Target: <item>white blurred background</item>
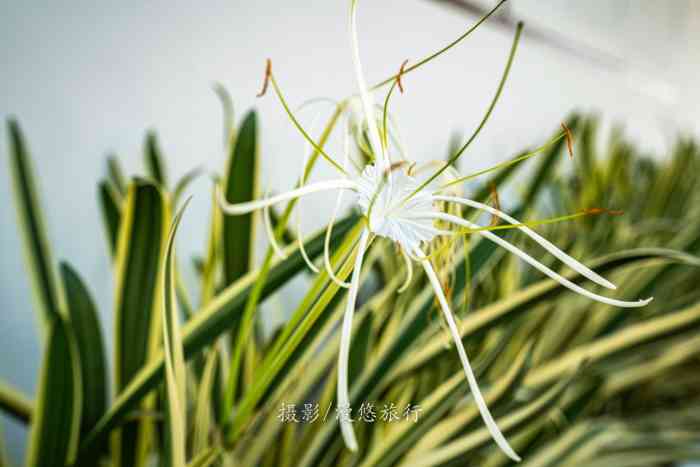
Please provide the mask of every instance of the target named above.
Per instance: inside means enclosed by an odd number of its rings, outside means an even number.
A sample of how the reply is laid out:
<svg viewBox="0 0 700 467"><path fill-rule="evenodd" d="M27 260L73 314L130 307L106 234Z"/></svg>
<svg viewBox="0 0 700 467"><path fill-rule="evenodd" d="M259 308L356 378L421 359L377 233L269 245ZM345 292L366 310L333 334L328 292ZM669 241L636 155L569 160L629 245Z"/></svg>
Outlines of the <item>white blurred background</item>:
<svg viewBox="0 0 700 467"><path fill-rule="evenodd" d="M168 160L171 181L196 165L219 171L223 165L220 105L210 87L213 81L223 82L233 94L238 117L253 106L259 110L263 185L282 192L295 181L303 145L272 95L256 100L267 56L272 58L278 79L293 105L318 96L341 98L355 91L346 29L348 0L153 2L36 1L14 2L3 0L0 17L0 112L19 118L32 151L55 257L69 259L87 281L99 305L111 353L111 276L104 233L96 199L96 181L104 174L106 153L118 153L129 173L141 172L143 134L155 127ZM571 110L596 111L606 123L623 122L628 136L662 156L678 133L700 135L700 91L694 85L700 72L700 0L540 1L510 0L508 15L526 20L526 31L545 33L546 41L530 36L523 40L502 99L477 143L461 158L464 170L482 168L509 157L522 148L542 143ZM421 160L444 157L449 136L456 131L468 134L476 127L494 92L511 43L512 31L493 22L476 31L467 41L429 66L403 78L408 92L392 101L411 158ZM475 20L474 16L445 2L422 0L379 0L361 2L359 23L364 64L370 83L393 74L404 59L416 60L453 39ZM40 361L40 345L11 194L5 142L0 173L0 272L2 279L0 290L0 378L33 395ZM183 259L202 249L208 216L209 186L204 179L192 185L193 202L179 239ZM0 418L13 459L21 459L26 431L10 419ZM331 205L328 200L313 198L305 220L307 230L320 225ZM302 283L284 293L276 305L294 304L303 291ZM494 3L480 0L477 5L488 7Z"/></svg>

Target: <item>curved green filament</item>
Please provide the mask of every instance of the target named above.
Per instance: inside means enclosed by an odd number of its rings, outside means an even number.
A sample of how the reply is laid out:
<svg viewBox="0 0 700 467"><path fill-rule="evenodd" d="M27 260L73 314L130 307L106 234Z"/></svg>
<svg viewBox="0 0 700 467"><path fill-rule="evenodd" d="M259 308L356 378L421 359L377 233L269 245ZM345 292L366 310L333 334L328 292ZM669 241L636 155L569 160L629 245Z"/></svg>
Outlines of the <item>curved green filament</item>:
<svg viewBox="0 0 700 467"><path fill-rule="evenodd" d="M269 77L276 94L289 118L302 135L312 146L319 154L344 175L348 175L346 170L341 167L338 163L321 148L305 130L296 118L287 103L278 85L273 73L270 73Z"/></svg>
<svg viewBox="0 0 700 467"><path fill-rule="evenodd" d="M442 253L453 245L454 237L458 236L463 236L484 231L492 231L518 229L524 227L530 227L530 228L567 221L586 216L605 212L603 211L597 212L584 211L576 213L550 218L514 224L501 224L494 226L486 226L478 228L461 228L455 231L452 239L430 253L426 258L431 259Z"/></svg>
<svg viewBox="0 0 700 467"><path fill-rule="evenodd" d="M499 99L508 77L518 45L523 26L523 22L519 22L516 31L507 62L498 87L496 92L485 114L477 128L472 135L460 149L444 164L442 168L437 171L401 202L403 203L422 190L440 175L451 165L455 163L476 138L484 127L497 103Z"/></svg>
<svg viewBox="0 0 700 467"><path fill-rule="evenodd" d="M456 39L446 46L405 69L402 73L398 73L376 84L369 89L371 90L375 90L388 84L396 80L400 74L404 75L412 71L433 60L449 50L461 42L474 31L493 14L508 0L501 0L496 6L487 13L476 23Z"/></svg>
<svg viewBox="0 0 700 467"><path fill-rule="evenodd" d="M438 190L441 190L460 183L473 179L490 172L511 166L540 154L566 136L566 132L562 132L548 142L534 150L512 159L482 170L453 180L441 186Z"/></svg>
<svg viewBox="0 0 700 467"><path fill-rule="evenodd" d="M393 92L397 86L399 81L395 80L386 96L383 108L382 136L382 143L386 151L388 147L388 106L390 98Z"/></svg>

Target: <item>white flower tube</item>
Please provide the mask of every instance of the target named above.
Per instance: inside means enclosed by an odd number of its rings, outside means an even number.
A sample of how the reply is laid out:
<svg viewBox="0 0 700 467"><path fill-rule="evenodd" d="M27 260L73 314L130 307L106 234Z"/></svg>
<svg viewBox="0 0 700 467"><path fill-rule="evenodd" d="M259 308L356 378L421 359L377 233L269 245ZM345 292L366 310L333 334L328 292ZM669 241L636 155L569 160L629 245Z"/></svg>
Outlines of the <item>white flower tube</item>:
<svg viewBox="0 0 700 467"><path fill-rule="evenodd" d="M352 323L359 286L361 269L365 250L368 241L369 231L365 229L362 233L359 242L353 270L350 289L348 293L347 302L342 325L338 361L337 402L339 410L339 422L343 438L348 449L352 451L356 451L358 447L351 421L348 419L350 415L349 410L350 406L349 399L348 377L349 357L352 329ZM345 408L348 412L343 412Z"/></svg>
<svg viewBox="0 0 700 467"><path fill-rule="evenodd" d="M447 323L456 347L473 397L483 420L493 439L501 449L508 457L517 462L521 460L517 453L513 450L495 422L481 393L462 342L460 334L451 312L441 285L439 280L431 264L422 251L418 250L414 253L421 258L421 263L433 288Z"/></svg>

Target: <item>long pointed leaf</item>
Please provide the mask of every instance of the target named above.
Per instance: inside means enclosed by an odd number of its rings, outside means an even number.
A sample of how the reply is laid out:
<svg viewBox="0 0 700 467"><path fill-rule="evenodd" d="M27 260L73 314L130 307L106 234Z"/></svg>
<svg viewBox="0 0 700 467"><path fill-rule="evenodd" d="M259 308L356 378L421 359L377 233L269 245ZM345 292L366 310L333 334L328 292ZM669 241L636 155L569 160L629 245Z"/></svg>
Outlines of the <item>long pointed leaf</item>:
<svg viewBox="0 0 700 467"><path fill-rule="evenodd" d="M80 374L80 363L74 335L69 323L58 317L50 323L39 382L36 413L32 423L26 463L30 467L51 467L72 462L76 453L79 436L82 394Z"/></svg>
<svg viewBox="0 0 700 467"><path fill-rule="evenodd" d="M60 269L67 300L69 316L74 332L80 359L81 378L83 391L81 426L81 433L87 433L95 424L104 413L107 407L107 373L105 353L103 339L96 308L92 299L86 287L75 270L67 262L61 262Z"/></svg>

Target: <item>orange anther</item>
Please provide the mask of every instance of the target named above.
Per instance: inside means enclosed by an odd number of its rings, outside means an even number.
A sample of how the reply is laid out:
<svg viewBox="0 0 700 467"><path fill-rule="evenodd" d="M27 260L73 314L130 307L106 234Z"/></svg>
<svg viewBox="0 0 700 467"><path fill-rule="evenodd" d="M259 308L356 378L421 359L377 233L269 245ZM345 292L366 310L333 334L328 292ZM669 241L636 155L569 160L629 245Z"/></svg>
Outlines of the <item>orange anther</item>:
<svg viewBox="0 0 700 467"><path fill-rule="evenodd" d="M562 122L561 126L565 133L566 137L567 148L569 153L570 157L573 158L573 135L571 131L566 124Z"/></svg>
<svg viewBox="0 0 700 467"><path fill-rule="evenodd" d="M257 97L261 97L264 96L267 90L269 82L272 72L272 67L271 60L268 58L266 61L266 67L264 80L262 90L257 95Z"/></svg>

